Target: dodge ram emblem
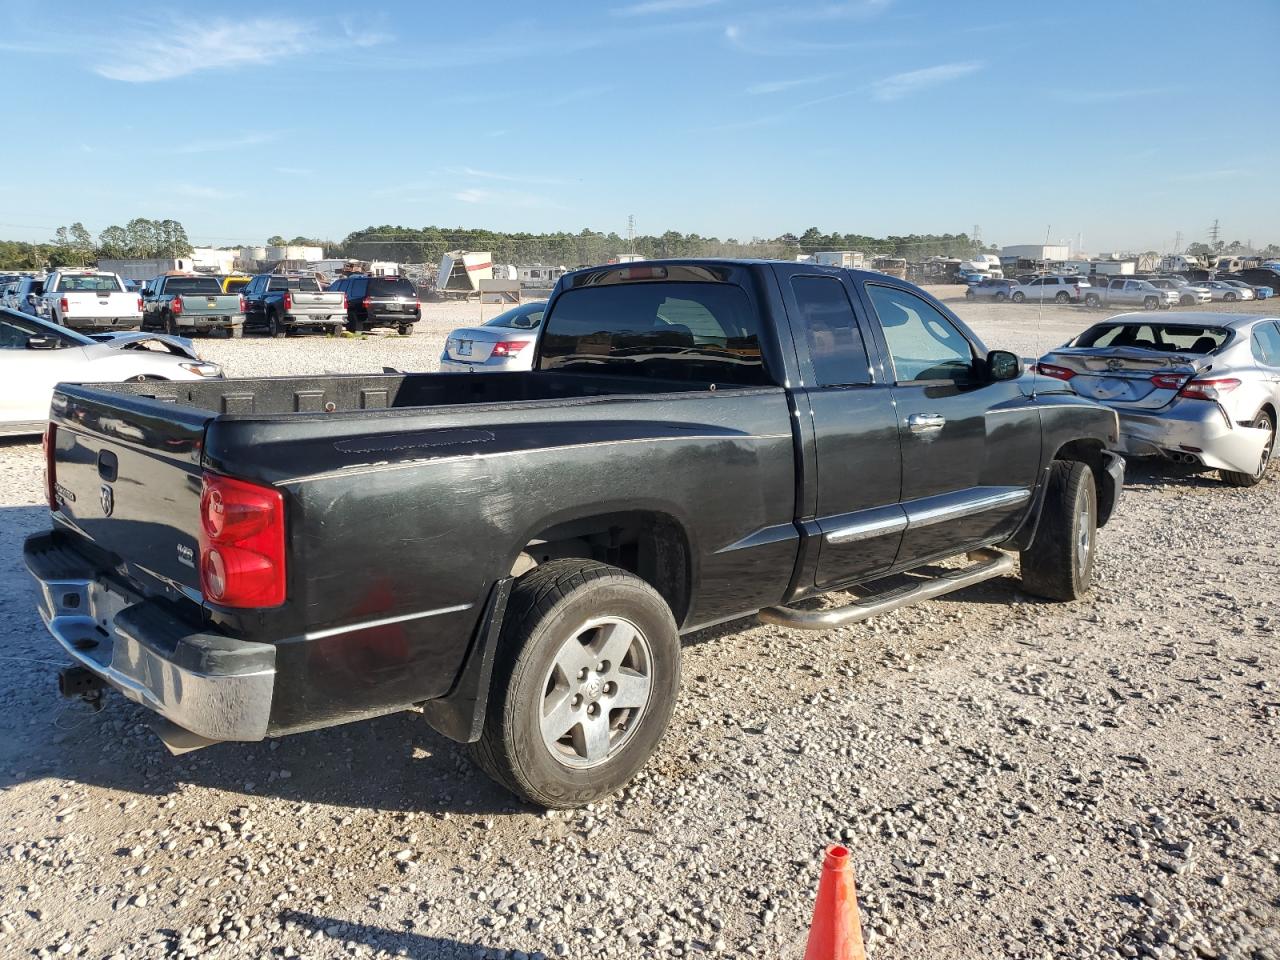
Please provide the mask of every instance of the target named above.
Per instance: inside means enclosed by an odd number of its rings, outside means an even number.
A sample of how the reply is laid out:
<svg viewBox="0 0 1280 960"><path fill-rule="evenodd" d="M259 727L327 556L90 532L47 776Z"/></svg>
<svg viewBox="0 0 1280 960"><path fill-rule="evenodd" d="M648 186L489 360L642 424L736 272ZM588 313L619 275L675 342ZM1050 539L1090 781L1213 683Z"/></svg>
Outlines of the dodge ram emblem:
<svg viewBox="0 0 1280 960"><path fill-rule="evenodd" d="M111 517L114 507L114 496L112 487L107 484L103 484L100 489L99 499L102 512L105 517Z"/></svg>

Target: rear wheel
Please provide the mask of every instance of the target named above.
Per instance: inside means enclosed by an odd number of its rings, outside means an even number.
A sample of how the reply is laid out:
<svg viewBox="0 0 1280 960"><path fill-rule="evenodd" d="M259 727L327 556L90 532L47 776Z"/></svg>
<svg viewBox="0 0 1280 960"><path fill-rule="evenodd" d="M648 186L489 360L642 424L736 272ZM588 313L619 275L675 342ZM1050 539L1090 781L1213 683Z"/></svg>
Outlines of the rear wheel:
<svg viewBox="0 0 1280 960"><path fill-rule="evenodd" d="M1013 293L1011 298L1013 302L1017 303L1021 303L1025 301L1025 294L1020 291Z"/></svg>
<svg viewBox="0 0 1280 960"><path fill-rule="evenodd" d="M1153 311L1158 308L1159 304L1158 300L1154 297L1145 297L1143 303L1144 310Z"/></svg>
<svg viewBox="0 0 1280 960"><path fill-rule="evenodd" d="M519 578L509 600L494 665L492 688L483 733L473 748L474 757L487 774L514 793L540 806L563 808L580 806L615 792L629 781L651 756L667 727L678 688L681 652L676 624L664 599L643 580L617 568L589 560L553 560Z"/></svg>
<svg viewBox="0 0 1280 960"><path fill-rule="evenodd" d="M236 324L228 328L228 336L233 339L239 339L243 338L244 332L243 324Z"/></svg>
<svg viewBox="0 0 1280 960"><path fill-rule="evenodd" d="M1220 478L1229 485L1239 487L1251 487L1257 485L1263 478L1269 465L1274 449L1276 434L1276 425L1271 416L1265 411L1260 411L1249 426L1269 431L1269 436L1260 457L1260 461L1257 469L1253 474L1231 471L1220 471Z"/></svg>
<svg viewBox="0 0 1280 960"><path fill-rule="evenodd" d="M414 326L413 324L406 324L399 326L398 333L402 336L408 336L412 334Z"/></svg>
<svg viewBox="0 0 1280 960"><path fill-rule="evenodd" d="M1081 598L1091 588L1096 543L1097 497L1092 471L1084 462L1059 460L1052 463L1038 527L1032 545L1021 552L1021 575L1023 588L1029 593L1050 599L1066 601Z"/></svg>
<svg viewBox="0 0 1280 960"><path fill-rule="evenodd" d="M1229 302L1234 302L1238 299L1238 295L1234 293L1227 293L1224 297L1224 301Z"/></svg>
<svg viewBox="0 0 1280 960"><path fill-rule="evenodd" d="M286 334L286 327L280 314L276 311L272 311L269 316L268 327L269 335L274 338L283 338Z"/></svg>
<svg viewBox="0 0 1280 960"><path fill-rule="evenodd" d="M1184 295L1180 297L1179 303L1183 306L1187 306L1194 305L1195 301L1194 298L1189 295Z"/></svg>
<svg viewBox="0 0 1280 960"><path fill-rule="evenodd" d="M1007 295L1002 292L995 293L994 300L998 302L1003 301L1007 299Z"/></svg>
<svg viewBox="0 0 1280 960"><path fill-rule="evenodd" d="M1100 297L1096 294L1087 294L1085 298L1085 305L1091 307L1096 307L1100 305Z"/></svg>
<svg viewBox="0 0 1280 960"><path fill-rule="evenodd" d="M1064 304L1070 302L1071 296L1065 291L1061 291L1055 295L1055 301L1060 304Z"/></svg>
<svg viewBox="0 0 1280 960"><path fill-rule="evenodd" d="M347 328L350 332L356 333L362 331L363 325L356 315L353 313L348 313Z"/></svg>
<svg viewBox="0 0 1280 960"><path fill-rule="evenodd" d="M965 294L966 299L971 300L975 299L975 295L972 289L968 289Z"/></svg>
<svg viewBox="0 0 1280 960"><path fill-rule="evenodd" d="M163 318L163 331L171 335L176 335L179 333L177 319L172 313L166 313Z"/></svg>

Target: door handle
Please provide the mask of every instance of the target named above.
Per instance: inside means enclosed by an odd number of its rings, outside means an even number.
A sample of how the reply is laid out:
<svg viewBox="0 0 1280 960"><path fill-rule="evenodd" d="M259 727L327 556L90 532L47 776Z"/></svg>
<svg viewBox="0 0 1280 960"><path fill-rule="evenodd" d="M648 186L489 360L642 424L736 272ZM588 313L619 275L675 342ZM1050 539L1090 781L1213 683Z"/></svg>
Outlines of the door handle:
<svg viewBox="0 0 1280 960"><path fill-rule="evenodd" d="M937 432L942 429L946 421L944 416L937 414L911 414L907 421L910 432L917 434L925 434Z"/></svg>

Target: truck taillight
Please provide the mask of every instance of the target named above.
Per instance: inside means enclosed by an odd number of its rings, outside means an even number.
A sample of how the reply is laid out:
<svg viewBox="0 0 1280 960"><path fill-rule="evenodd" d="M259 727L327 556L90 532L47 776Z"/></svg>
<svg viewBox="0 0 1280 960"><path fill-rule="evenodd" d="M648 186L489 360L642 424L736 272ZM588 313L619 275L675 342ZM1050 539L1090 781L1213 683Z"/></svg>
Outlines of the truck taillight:
<svg viewBox="0 0 1280 960"><path fill-rule="evenodd" d="M1063 381L1068 381L1076 375L1075 371L1068 368L1048 363L1041 362L1036 365L1037 372L1044 376Z"/></svg>
<svg viewBox="0 0 1280 960"><path fill-rule="evenodd" d="M144 309L143 299L140 295L136 301L136 308L138 313L141 314Z"/></svg>
<svg viewBox="0 0 1280 960"><path fill-rule="evenodd" d="M342 293L343 299L342 304L342 308L345 312L348 308L348 300L347 295L344 290Z"/></svg>
<svg viewBox="0 0 1280 960"><path fill-rule="evenodd" d="M415 313L420 319L421 315L421 301L415 298L414 305L414 311Z"/></svg>
<svg viewBox="0 0 1280 960"><path fill-rule="evenodd" d="M371 306L372 298L369 296L365 296L362 301L362 306L366 311L370 310Z"/></svg>
<svg viewBox="0 0 1280 960"><path fill-rule="evenodd" d="M170 310L172 314L179 315L183 312L184 306L183 298L180 296L175 296L171 302Z"/></svg>
<svg viewBox="0 0 1280 960"><path fill-rule="evenodd" d="M292 310L293 306L293 300L291 292L285 291L283 295L283 309L287 312Z"/></svg>
<svg viewBox="0 0 1280 960"><path fill-rule="evenodd" d="M239 301L239 312L242 314L246 312L246 300L244 296L240 294Z"/></svg>
<svg viewBox="0 0 1280 960"><path fill-rule="evenodd" d="M207 472L204 476L200 505L201 520L199 569L202 591L207 599L221 606L247 608L271 607L283 604L286 594L285 538L284 504L282 493L272 488Z"/></svg>
<svg viewBox="0 0 1280 960"><path fill-rule="evenodd" d="M70 302L67 297L64 296L60 298L59 306L60 304L60 309L63 315L69 313Z"/></svg>
<svg viewBox="0 0 1280 960"><path fill-rule="evenodd" d="M46 425L42 440L42 447L45 464L44 475L46 499L50 510L55 510L59 509L56 490L56 436L57 428L55 424L51 422Z"/></svg>
<svg viewBox="0 0 1280 960"><path fill-rule="evenodd" d="M1241 380L1233 378L1218 378L1191 380L1184 385L1178 394L1185 398L1216 401L1241 385Z"/></svg>

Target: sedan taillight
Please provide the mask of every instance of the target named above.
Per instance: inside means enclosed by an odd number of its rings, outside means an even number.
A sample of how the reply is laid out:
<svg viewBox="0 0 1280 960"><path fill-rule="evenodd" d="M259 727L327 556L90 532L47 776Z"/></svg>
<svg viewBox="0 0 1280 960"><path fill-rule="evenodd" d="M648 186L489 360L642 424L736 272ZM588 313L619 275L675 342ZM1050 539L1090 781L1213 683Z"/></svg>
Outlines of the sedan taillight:
<svg viewBox="0 0 1280 960"><path fill-rule="evenodd" d="M1216 401L1241 385L1241 380L1233 378L1194 379L1186 383L1178 394L1185 398L1212 401Z"/></svg>
<svg viewBox="0 0 1280 960"><path fill-rule="evenodd" d="M492 352L492 356L503 357L510 357L515 356L521 352L525 347L529 345L530 341L499 341L494 346Z"/></svg>

